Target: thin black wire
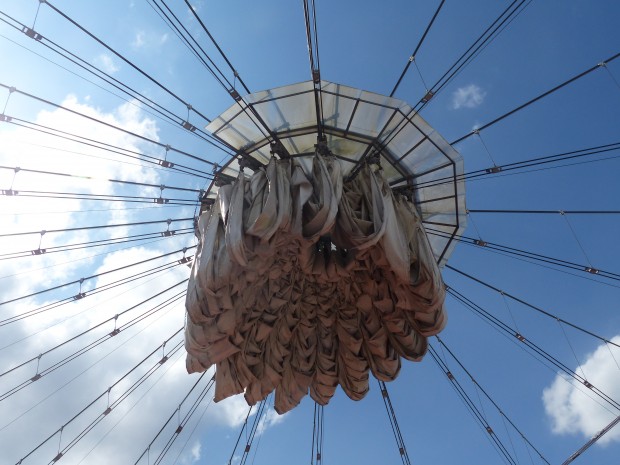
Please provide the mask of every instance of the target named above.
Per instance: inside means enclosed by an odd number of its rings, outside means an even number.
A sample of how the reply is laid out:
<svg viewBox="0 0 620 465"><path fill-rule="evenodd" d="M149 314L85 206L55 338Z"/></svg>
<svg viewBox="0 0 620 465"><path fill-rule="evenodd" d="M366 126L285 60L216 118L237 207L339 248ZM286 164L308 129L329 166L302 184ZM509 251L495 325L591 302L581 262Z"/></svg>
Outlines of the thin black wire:
<svg viewBox="0 0 620 465"><path fill-rule="evenodd" d="M11 299L0 302L0 306L39 295L69 286L82 283L92 279L100 277L108 274L127 269L131 267L146 263L155 260L182 252L184 253L189 250L197 247L195 246L189 246L184 248L165 253L154 257L139 261L110 270L95 274L45 289Z"/></svg>
<svg viewBox="0 0 620 465"><path fill-rule="evenodd" d="M508 325L456 290L451 286L447 292L457 300L480 315L507 334L520 341L524 346L545 359L554 366L576 381L585 386L592 392L609 405L617 410L620 410L620 403L615 400L592 384L573 370L523 335L516 331Z"/></svg>
<svg viewBox="0 0 620 465"><path fill-rule="evenodd" d="M169 271L174 268L185 264L179 260L152 268L143 272L133 274L129 277L114 281L98 288L90 289L77 295L58 300L54 302L38 307L32 310L37 313L62 306L72 302L86 298L99 293L107 291L138 280L157 275L157 274ZM0 351L4 350L21 342L37 335L55 326L79 315L99 305L103 305L103 301L96 304L47 327L30 334L5 345L0 347ZM151 279L132 288L105 300L108 302L119 296L151 281L156 278ZM191 260L192 256L187 256L188 260Z"/></svg>
<svg viewBox="0 0 620 465"><path fill-rule="evenodd" d="M233 86L223 73L193 36L166 3L165 1L161 0L161 2L168 12L167 14L157 2L157 0L148 0L149 4L166 24L177 36L190 51L201 63L218 82L223 88L232 88ZM173 16L174 22L169 15Z"/></svg>
<svg viewBox="0 0 620 465"><path fill-rule="evenodd" d="M440 237L452 237L459 240L468 245L475 245L482 248L487 248L491 250L500 251L512 255L522 257L565 268L580 271L612 280L616 281L620 281L620 274L604 270L596 269L596 273L593 273L594 270L588 266L532 252L491 242L483 241L470 237L462 235L454 235L437 230L430 227L425 227L428 234Z"/></svg>
<svg viewBox="0 0 620 465"><path fill-rule="evenodd" d="M474 42L453 64L439 79L430 89L433 95L435 95L444 88L446 84L450 81L469 64L473 61L477 54L496 38L503 30L503 25L510 21L514 16L519 14L520 9L527 0L515 0L508 6L502 12L485 30ZM429 101L420 100L415 106L412 112L420 111Z"/></svg>
<svg viewBox="0 0 620 465"><path fill-rule="evenodd" d="M398 450L403 465L412 465L406 447L397 419L385 381L377 380L379 385L383 401Z"/></svg>
<svg viewBox="0 0 620 465"><path fill-rule="evenodd" d="M180 218L145 221L124 223L87 226L68 228L31 231L25 231L6 233L0 234L0 237L11 237L27 235L38 235L42 233L48 234L92 230L122 227L133 226L142 226L154 224L169 224L179 222L193 221L194 217L189 217L185 218Z"/></svg>
<svg viewBox="0 0 620 465"><path fill-rule="evenodd" d="M481 307L476 309L476 304L467 300L464 296L460 297L452 293L453 288L449 288L448 295L479 319L502 337L546 368L554 376L558 374L558 367L549 361L545 359L545 357L523 343L523 340L519 338L520 333L492 315ZM615 412L612 410L600 400L594 397L585 386L582 387L578 384L571 384L571 385L611 414ZM560 377L564 382L571 383L565 377ZM443 346L439 347L443 350Z"/></svg>
<svg viewBox="0 0 620 465"><path fill-rule="evenodd" d="M568 321L537 306L530 303L492 285L484 281L458 269L450 265L446 265L447 268L481 285L513 300L553 320L557 321L601 341L614 346L620 348L620 344L617 344L595 333Z"/></svg>
<svg viewBox="0 0 620 465"><path fill-rule="evenodd" d="M43 352L37 356L23 362L11 368L0 374L0 376L4 376L13 372L35 361L37 362L37 370L34 376L23 381L4 392L0 396L0 402L5 400L35 382L88 352L108 340L113 338L125 330L133 326L183 298L184 298L183 291L148 309L122 325L117 327L115 316L100 324L81 333ZM115 326L114 330L98 338L51 365L44 370L40 370L40 362L42 357L104 325L111 321L115 321ZM119 316L127 313L137 308L141 305L163 294L178 285L175 285L159 293L152 296L122 312ZM188 280L185 280L179 284L182 284Z"/></svg>
<svg viewBox="0 0 620 465"><path fill-rule="evenodd" d="M71 378L67 380L62 384L58 386L55 390L46 393L45 397L43 397L23 411L3 426L0 429L2 431L23 417L38 406L46 401L54 395L63 389L90 370L95 366L130 342L139 334L141 334L165 315L162 315L143 327L129 338L121 342L111 350ZM170 312L173 309L169 309L166 313Z"/></svg>
<svg viewBox="0 0 620 465"><path fill-rule="evenodd" d="M503 460L507 461L513 465L517 465L507 448L503 444L501 440L497 435L463 387L449 369L445 362L441 359L432 346L429 345L429 353L437 365L444 374L463 402L468 409L471 415L488 434L487 436L493 447Z"/></svg>
<svg viewBox="0 0 620 465"><path fill-rule="evenodd" d="M92 147L125 157L137 160L162 167L166 160L139 152L86 137L29 121L12 116L10 116L11 121L5 121L13 125L56 137L83 145ZM168 169L185 174L199 177L203 179L213 179L213 174L209 172L204 171L174 162ZM176 152L176 149L166 146L165 149ZM158 168L163 170L165 168Z"/></svg>
<svg viewBox="0 0 620 465"><path fill-rule="evenodd" d="M203 30L207 35L220 54L227 64L233 73L235 77L243 87L247 93L251 93L249 89L226 55L215 40L204 23L201 19L197 12L192 6L188 0L184 0L185 3L194 17L198 22Z"/></svg>
<svg viewBox="0 0 620 465"><path fill-rule="evenodd" d="M534 158L502 165L498 165L499 171L495 171L490 168L476 170L455 176L445 176L429 181L420 182L415 186L418 188L425 188L438 186L446 184L452 184L456 181L466 180L470 180L484 176L493 175L498 176L498 173L531 167L568 160L576 158L586 157L614 151L620 149L620 141L615 143L607 144L565 152L558 154ZM435 171L446 168L451 166L451 164L446 164L435 168L432 170L401 178L390 182L391 187L404 181L416 179L430 174Z"/></svg>
<svg viewBox="0 0 620 465"><path fill-rule="evenodd" d="M247 427L248 420L252 411L253 407L254 406L250 406L247 414L240 431L236 441L232 452L228 462L227 463L228 465L232 465L236 450L243 435L243 433Z"/></svg>
<svg viewBox="0 0 620 465"><path fill-rule="evenodd" d="M184 417L181 421L156 459L154 465L160 464L172 446L174 442L179 436L182 431L202 402L208 393L212 390L215 383L215 374L212 377L199 395L192 404ZM173 412L146 449L145 454L152 447L155 441L174 417L179 412L181 407L188 397L191 392L191 389L187 396L183 398L177 409ZM206 371L200 375L198 382L206 375ZM134 463L138 463L142 457L141 457Z"/></svg>
<svg viewBox="0 0 620 465"><path fill-rule="evenodd" d="M435 89L434 96L450 83L470 64L521 14L530 4L533 0L522 0L493 30L466 58L444 81L439 87ZM429 101L420 101L416 107L419 111L429 103ZM501 19L501 15L498 19Z"/></svg>
<svg viewBox="0 0 620 465"><path fill-rule="evenodd" d="M139 92L93 65L60 45L45 37L41 36L37 41L49 49L83 69L128 95L138 100L160 115L154 115L178 128L179 124L183 127L187 129L184 124L186 121L180 116L150 99ZM229 156L235 152L234 148L224 141L210 134L195 126L191 125L191 133L196 136L217 148L223 151ZM21 28L11 24L7 21L1 18L0 19L11 26L20 31L27 27L22 23L0 11L1 14L15 22L21 26ZM72 71L67 69L45 57L41 57L89 82L92 82ZM188 110L192 110L209 122L211 120L195 110L191 105L185 104ZM94 83L93 84L115 95L110 91ZM105 48L110 48L104 44ZM233 153L227 151L231 149ZM160 87L163 85L157 83ZM149 75L149 79L153 80Z"/></svg>
<svg viewBox="0 0 620 465"><path fill-rule="evenodd" d="M66 14L57 8L47 0L46 0L45 4L49 6L50 8L94 40L126 63L164 91L188 108L190 108L197 114L205 120L211 123L211 120L203 114L194 108L194 107L151 76L131 61L109 46L104 41L97 37Z"/></svg>
<svg viewBox="0 0 620 465"><path fill-rule="evenodd" d="M598 69L604 66L602 63L609 63L620 57L620 53L616 53L602 62L595 65L556 86L551 89L524 103L474 130L450 143L450 145L454 145L487 128L501 121L510 116L534 103L572 83Z"/></svg>
<svg viewBox="0 0 620 465"><path fill-rule="evenodd" d="M46 355L50 354L56 350L104 326L108 323L114 322L114 330L109 333L104 335L102 339L115 336L134 325L137 321L141 321L145 315L149 315L153 314L155 309L158 311L182 297L182 293L178 293L153 307L151 307L131 320L117 327L118 318L138 308L142 305L151 300L162 295L187 281L182 281L165 290L122 311L113 316L88 327L89 328L42 352L38 355L16 365L0 374L0 378L22 368L31 363L38 362ZM91 343L78 350L80 351L85 350ZM71 356L66 357L71 359Z"/></svg>
<svg viewBox="0 0 620 465"><path fill-rule="evenodd" d="M554 214L554 215L563 213L568 214L602 215L611 214L620 214L620 210L529 210L507 209L468 209L468 213L495 213L502 214L506 213L511 214Z"/></svg>
<svg viewBox="0 0 620 465"><path fill-rule="evenodd" d="M263 416L266 404L267 404L266 399L260 401L252 426L250 430L249 438L247 440L242 456L240 460L239 465L245 465L249 455L258 427Z"/></svg>
<svg viewBox="0 0 620 465"><path fill-rule="evenodd" d="M415 61L416 56L420 48L432 26L439 13L445 2L445 0L441 0L441 1L426 28L423 34L419 40L414 50L411 54L409 59L396 83L389 96L392 97L398 88L401 82L408 70L412 62Z"/></svg>
<svg viewBox="0 0 620 465"><path fill-rule="evenodd" d="M63 110L75 115L119 131L126 134L168 150L172 151L212 166L216 166L216 164L210 161L187 152L180 150L158 141L136 133L115 125L66 107L55 103L51 101L17 89L12 92L14 92L42 103L44 103L55 108ZM0 82L0 87L4 88L8 90L12 87Z"/></svg>
<svg viewBox="0 0 620 465"><path fill-rule="evenodd" d="M506 414L488 393L473 376L469 370L467 370L463 364L450 349L442 339L437 336L436 337L441 345L450 355L467 375L474 384L491 403L504 419L505 418L512 427L536 453L543 461L549 465L551 465L550 463L525 435Z"/></svg>
<svg viewBox="0 0 620 465"><path fill-rule="evenodd" d="M89 176L67 173L44 170L30 169L28 168L0 165L0 169L9 170L19 170L20 172L72 178L84 180L95 180L134 186L147 187L152 187L164 190L164 189L196 193L201 193L202 190L177 186L172 186L161 184L156 184L134 181L123 180L115 179L101 178L93 176Z"/></svg>
<svg viewBox="0 0 620 465"><path fill-rule="evenodd" d="M242 98L235 94L236 91L227 79L230 87L228 87L222 83L224 88L262 134L267 139L271 142L278 144L280 153L284 153L288 156L290 156L275 134L253 106L246 104ZM243 87L247 93L251 93L249 89L226 55L215 40L202 20L195 9L191 5L188 0L184 0L189 10L200 25L203 30L217 49L233 73L235 78ZM252 118L249 113L255 117ZM219 138L216 134L214 137Z"/></svg>
<svg viewBox="0 0 620 465"><path fill-rule="evenodd" d="M139 242L161 237L177 237L194 233L194 227L190 228L185 228L133 235L126 235L121 237L106 239L49 247L45 247L45 254L68 252L69 251L92 249L98 247L102 247L135 242ZM18 252L11 252L0 254L0 261L9 260L28 257L32 256L32 249Z"/></svg>
<svg viewBox="0 0 620 465"><path fill-rule="evenodd" d="M130 396L130 395L152 376L167 360L167 356L164 356L164 358L156 363L151 369L150 371L145 374L137 381L130 388L123 396L110 405L109 409L114 409ZM82 439L98 424L108 415L104 412L81 432L66 446L62 449L56 457L49 462L49 465L53 465L58 459L58 457L64 455ZM168 355L173 355L181 348L183 343L181 342Z"/></svg>
<svg viewBox="0 0 620 465"><path fill-rule="evenodd" d="M58 434L61 434L64 429L83 414L99 400L103 398L117 385L129 376L161 349L184 329L180 328L139 362L131 368L108 388L84 407L55 431L35 447L21 459L18 463L20 463L44 445ZM142 375L136 383L141 380L145 380L164 364L157 361L146 373ZM135 383L124 391L118 399L122 399L126 394L134 389ZM168 353L171 355L182 347L182 340ZM96 417L102 419L110 413L107 411ZM107 407L115 408L118 404L116 401ZM87 429L92 429L91 424ZM83 437L82 432L78 436Z"/></svg>
<svg viewBox="0 0 620 465"><path fill-rule="evenodd" d="M150 204L155 203L165 205L188 206L200 206L199 200L193 200L177 198L161 198L120 195L89 194L70 192L38 191L28 190L19 190L19 196L23 197L39 198L50 199L79 200L111 202ZM7 193L3 191L0 195L8 196L12 196L15 194Z"/></svg>

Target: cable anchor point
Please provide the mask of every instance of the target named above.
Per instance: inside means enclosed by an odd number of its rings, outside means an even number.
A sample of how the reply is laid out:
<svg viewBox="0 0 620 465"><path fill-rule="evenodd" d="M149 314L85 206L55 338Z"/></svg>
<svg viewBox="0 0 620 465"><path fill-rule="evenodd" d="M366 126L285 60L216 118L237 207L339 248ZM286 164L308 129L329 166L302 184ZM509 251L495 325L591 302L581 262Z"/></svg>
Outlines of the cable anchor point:
<svg viewBox="0 0 620 465"><path fill-rule="evenodd" d="M170 227L170 226L172 222L172 219L168 219L166 220L167 226L167 230L162 232L161 233L162 237L168 237L172 236L176 234L176 231L172 230L171 232Z"/></svg>
<svg viewBox="0 0 620 465"><path fill-rule="evenodd" d="M39 244L37 249L31 251L31 254L34 255L41 255L46 253L46 249L41 249L42 241L43 237L46 233L46 230L42 230L40 233L40 239Z"/></svg>

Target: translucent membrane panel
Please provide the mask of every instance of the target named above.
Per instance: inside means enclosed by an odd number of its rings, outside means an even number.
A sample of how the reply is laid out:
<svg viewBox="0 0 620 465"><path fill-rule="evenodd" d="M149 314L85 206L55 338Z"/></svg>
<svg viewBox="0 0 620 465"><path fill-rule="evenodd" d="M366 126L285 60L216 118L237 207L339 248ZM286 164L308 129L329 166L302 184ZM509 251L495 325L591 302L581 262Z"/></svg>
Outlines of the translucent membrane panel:
<svg viewBox="0 0 620 465"><path fill-rule="evenodd" d="M444 265L455 243L454 238L462 233L466 224L465 189L462 179L463 169L462 158L443 137L439 134L404 101L334 83L321 81L322 124L329 150L342 161L342 171L345 176L356 170L361 159L379 150L385 178L393 188L407 186L407 193L412 196L427 228L435 257ZM269 133L274 134L288 153L297 159L309 175L318 132L313 83L309 81L250 94L232 106L207 126L208 130L237 149L246 153L265 165L271 156ZM223 170L226 175L237 176L239 167L232 163Z"/></svg>

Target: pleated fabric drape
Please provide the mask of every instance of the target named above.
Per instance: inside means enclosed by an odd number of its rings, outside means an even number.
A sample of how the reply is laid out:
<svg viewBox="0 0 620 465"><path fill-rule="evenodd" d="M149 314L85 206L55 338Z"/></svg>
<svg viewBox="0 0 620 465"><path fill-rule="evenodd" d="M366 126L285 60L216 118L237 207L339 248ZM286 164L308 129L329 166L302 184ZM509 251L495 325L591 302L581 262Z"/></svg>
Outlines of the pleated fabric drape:
<svg viewBox="0 0 620 465"><path fill-rule="evenodd" d="M427 350L427 337L438 333L447 323L443 305L446 290L416 208L407 198L393 194L379 168L366 164L352 180L344 181L340 160L316 153L308 173L297 160L273 160L247 178L242 172L236 181L219 189L216 202L198 220L200 242L188 286L186 340L188 373L201 372L216 365L216 401L242 392L251 406L275 390L275 410L281 414L295 407L308 392L321 405L327 404L339 385L351 399L360 400L369 390L369 371L379 380L390 381L398 376L402 358L418 362Z"/></svg>

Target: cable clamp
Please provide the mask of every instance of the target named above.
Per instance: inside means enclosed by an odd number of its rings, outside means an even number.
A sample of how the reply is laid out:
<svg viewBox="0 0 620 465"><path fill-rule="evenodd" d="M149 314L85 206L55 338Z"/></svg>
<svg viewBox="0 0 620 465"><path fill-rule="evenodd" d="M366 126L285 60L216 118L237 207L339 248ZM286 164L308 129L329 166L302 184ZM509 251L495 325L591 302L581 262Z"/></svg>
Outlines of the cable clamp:
<svg viewBox="0 0 620 465"><path fill-rule="evenodd" d="M597 269L592 267L585 267L584 270L589 273L597 275L598 273L599 275L600 270Z"/></svg>
<svg viewBox="0 0 620 465"><path fill-rule="evenodd" d="M0 114L0 121L5 122L11 122L12 120L12 118L11 117L4 114Z"/></svg>
<svg viewBox="0 0 620 465"><path fill-rule="evenodd" d="M487 242L480 239L476 239L472 242L476 245L483 247L487 246Z"/></svg>
<svg viewBox="0 0 620 465"><path fill-rule="evenodd" d="M517 332L516 331L515 336L520 342L525 342L525 337L519 333Z"/></svg>
<svg viewBox="0 0 620 465"><path fill-rule="evenodd" d="M170 226L172 222L171 218L166 220L168 226L166 231L162 232L161 233L162 237L169 237L175 234L177 232L173 230L171 232L170 230Z"/></svg>
<svg viewBox="0 0 620 465"><path fill-rule="evenodd" d="M409 58L409 62L411 62L415 61L415 56L413 55L412 54Z"/></svg>
<svg viewBox="0 0 620 465"><path fill-rule="evenodd" d="M428 89L424 97L421 99L422 103L428 103L433 97L435 95L433 91Z"/></svg>
<svg viewBox="0 0 620 465"><path fill-rule="evenodd" d="M235 101L239 101L241 100L241 96L240 95L236 89L233 88L229 90L229 93L231 96Z"/></svg>
<svg viewBox="0 0 620 465"><path fill-rule="evenodd" d="M22 28L22 32L28 36L29 37L34 39L35 40L40 41L43 37L43 36L32 29L25 26Z"/></svg>
<svg viewBox="0 0 620 465"><path fill-rule="evenodd" d="M320 70L312 70L312 79L314 84L319 84L321 80L320 74Z"/></svg>
<svg viewBox="0 0 620 465"><path fill-rule="evenodd" d="M588 381L584 379L583 383L588 389L592 389L593 387L593 385Z"/></svg>
<svg viewBox="0 0 620 465"><path fill-rule="evenodd" d="M185 122L181 123L182 127L190 131L191 132L195 132L197 128L188 121L183 121Z"/></svg>
<svg viewBox="0 0 620 465"><path fill-rule="evenodd" d="M493 174L498 173L502 171L502 167L494 165L493 167L485 169L485 172L489 174Z"/></svg>
<svg viewBox="0 0 620 465"><path fill-rule="evenodd" d="M596 65L599 67L606 67L607 65L607 63L603 61L599 63Z"/></svg>

